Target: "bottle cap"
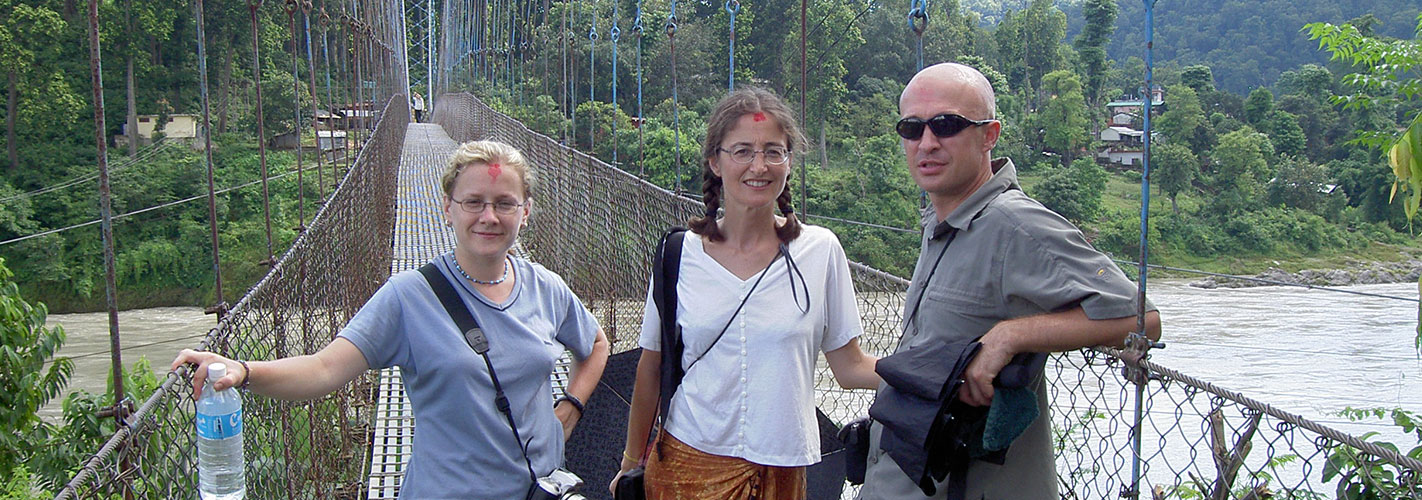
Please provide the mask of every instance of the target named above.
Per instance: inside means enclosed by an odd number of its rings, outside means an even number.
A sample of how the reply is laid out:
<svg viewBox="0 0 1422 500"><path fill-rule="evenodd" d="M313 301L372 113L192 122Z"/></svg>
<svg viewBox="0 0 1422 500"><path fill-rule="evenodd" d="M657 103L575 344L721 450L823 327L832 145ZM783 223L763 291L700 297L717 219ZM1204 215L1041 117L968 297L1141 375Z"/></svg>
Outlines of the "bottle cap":
<svg viewBox="0 0 1422 500"><path fill-rule="evenodd" d="M223 363L213 363L207 366L209 384L225 376L227 372L227 366Z"/></svg>

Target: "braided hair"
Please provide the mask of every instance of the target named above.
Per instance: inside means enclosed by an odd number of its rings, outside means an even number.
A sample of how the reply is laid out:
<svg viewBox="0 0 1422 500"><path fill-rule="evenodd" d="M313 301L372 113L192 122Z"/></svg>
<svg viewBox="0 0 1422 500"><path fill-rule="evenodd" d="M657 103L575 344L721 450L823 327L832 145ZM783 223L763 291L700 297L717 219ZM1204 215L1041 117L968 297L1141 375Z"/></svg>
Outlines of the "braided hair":
<svg viewBox="0 0 1422 500"><path fill-rule="evenodd" d="M787 149L793 153L803 151L807 141L788 105L770 90L752 85L739 88L725 96L717 103L708 119L707 132L702 149L702 193L705 210L704 216L689 220L688 225L692 231L713 242L723 241L724 237L717 224L717 214L722 205L723 179L712 171L710 162L719 152L720 144L735 126L742 116L752 113L763 113L774 120L787 137ZM802 227L794 213L788 176L785 187L777 199L777 205L786 222L776 228L777 237L783 243L788 243L800 235Z"/></svg>

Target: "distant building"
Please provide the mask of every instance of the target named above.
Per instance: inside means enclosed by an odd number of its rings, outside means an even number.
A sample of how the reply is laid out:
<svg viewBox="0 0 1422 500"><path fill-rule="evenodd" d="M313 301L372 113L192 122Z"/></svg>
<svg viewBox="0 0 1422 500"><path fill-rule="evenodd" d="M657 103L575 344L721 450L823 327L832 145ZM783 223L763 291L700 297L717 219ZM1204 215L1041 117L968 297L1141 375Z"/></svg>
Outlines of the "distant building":
<svg viewBox="0 0 1422 500"><path fill-rule="evenodd" d="M161 132L166 138L179 139L195 139L200 137L201 125L201 116L194 114L170 114L161 128ZM138 115L136 132L141 144L148 144L152 142L155 135L159 130L159 115ZM116 143L123 144L128 141L129 133L127 123L122 123L121 128L122 133L114 137Z"/></svg>
<svg viewBox="0 0 1422 500"><path fill-rule="evenodd" d="M1143 164L1144 157L1143 122L1144 100L1138 96L1131 96L1107 103L1107 125L1099 131L1097 138L1101 143L1094 156L1098 162L1126 167L1138 167ZM1164 109L1164 93L1162 88L1155 86L1150 94L1151 116L1158 116Z"/></svg>

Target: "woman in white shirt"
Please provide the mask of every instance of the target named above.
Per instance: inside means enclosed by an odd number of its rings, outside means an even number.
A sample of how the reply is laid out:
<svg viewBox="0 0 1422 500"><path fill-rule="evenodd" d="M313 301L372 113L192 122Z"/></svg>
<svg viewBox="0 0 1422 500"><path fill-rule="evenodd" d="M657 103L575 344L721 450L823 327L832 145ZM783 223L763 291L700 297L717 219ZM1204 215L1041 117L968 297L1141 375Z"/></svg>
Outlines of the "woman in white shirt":
<svg viewBox="0 0 1422 500"><path fill-rule="evenodd" d="M804 499L806 494L805 469L820 459L814 396L814 370L819 351L824 353L838 383L845 388L876 388L880 380L873 370L877 358L864 354L857 341L862 329L846 256L835 235L825 228L800 224L792 210L789 183L793 152L806 141L788 106L770 91L754 87L738 89L721 100L710 115L703 155L705 217L692 220L684 240L677 284L676 318L685 348L680 363L688 371L673 395L658 444L646 449L657 406L661 357L661 319L649 292L640 339L641 352L621 469L632 470L646 451L646 491L648 499Z"/></svg>

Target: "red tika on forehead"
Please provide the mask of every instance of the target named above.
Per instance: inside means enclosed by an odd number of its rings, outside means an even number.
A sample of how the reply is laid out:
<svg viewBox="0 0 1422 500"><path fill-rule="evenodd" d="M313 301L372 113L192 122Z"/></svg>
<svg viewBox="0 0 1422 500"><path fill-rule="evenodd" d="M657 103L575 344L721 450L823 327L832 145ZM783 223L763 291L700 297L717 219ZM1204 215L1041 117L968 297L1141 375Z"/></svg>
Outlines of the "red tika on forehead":
<svg viewBox="0 0 1422 500"><path fill-rule="evenodd" d="M491 178L491 179L496 181L501 174L502 170L501 165L497 163L489 164L488 170L488 174Z"/></svg>
<svg viewBox="0 0 1422 500"><path fill-rule="evenodd" d="M753 122L761 122L766 121L767 117L766 113L762 112L756 112L753 116Z"/></svg>

